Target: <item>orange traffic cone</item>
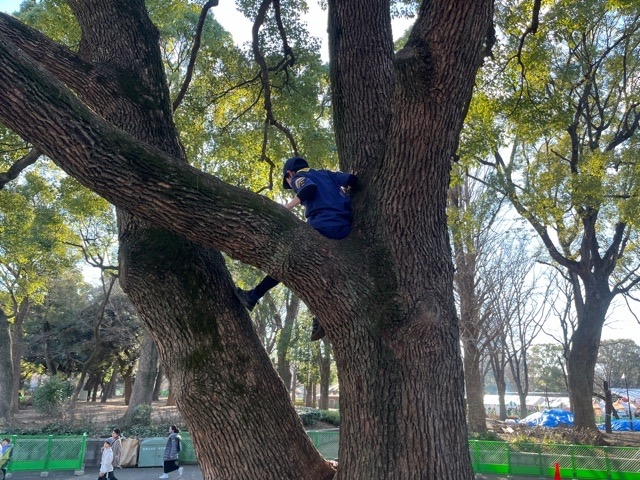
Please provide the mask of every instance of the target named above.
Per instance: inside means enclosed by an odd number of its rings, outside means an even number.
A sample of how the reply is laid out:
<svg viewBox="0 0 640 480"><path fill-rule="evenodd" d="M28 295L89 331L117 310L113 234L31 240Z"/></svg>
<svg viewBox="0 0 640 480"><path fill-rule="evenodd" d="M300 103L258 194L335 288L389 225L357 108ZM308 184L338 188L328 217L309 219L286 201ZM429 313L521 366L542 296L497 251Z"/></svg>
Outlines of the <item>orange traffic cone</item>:
<svg viewBox="0 0 640 480"><path fill-rule="evenodd" d="M554 480L561 480L560 471L560 467L559 463L555 463L555 471Z"/></svg>

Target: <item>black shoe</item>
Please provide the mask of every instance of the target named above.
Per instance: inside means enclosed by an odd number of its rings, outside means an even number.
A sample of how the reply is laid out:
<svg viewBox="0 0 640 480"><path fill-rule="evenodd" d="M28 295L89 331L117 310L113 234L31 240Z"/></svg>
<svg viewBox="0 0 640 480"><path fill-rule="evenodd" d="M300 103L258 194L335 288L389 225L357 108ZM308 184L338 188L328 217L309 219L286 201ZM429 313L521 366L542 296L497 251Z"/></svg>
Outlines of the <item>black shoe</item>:
<svg viewBox="0 0 640 480"><path fill-rule="evenodd" d="M322 326L319 322L316 317L312 317L312 328L311 341L317 341L323 338L326 334L323 327Z"/></svg>
<svg viewBox="0 0 640 480"><path fill-rule="evenodd" d="M236 295L247 310L252 311L257 303L257 299L254 298L251 291L246 291L236 287Z"/></svg>

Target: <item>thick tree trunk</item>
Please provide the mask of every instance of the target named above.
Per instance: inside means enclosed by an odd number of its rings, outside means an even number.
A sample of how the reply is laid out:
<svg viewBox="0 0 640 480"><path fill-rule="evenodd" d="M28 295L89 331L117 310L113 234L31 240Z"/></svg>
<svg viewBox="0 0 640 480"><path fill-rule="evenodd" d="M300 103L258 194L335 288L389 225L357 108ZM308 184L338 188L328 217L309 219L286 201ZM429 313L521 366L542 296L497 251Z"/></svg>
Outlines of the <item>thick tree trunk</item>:
<svg viewBox="0 0 640 480"><path fill-rule="evenodd" d="M594 412L592 403L595 369L602 331L611 297L607 290L588 299L583 310L581 310L578 326L571 337L571 347L567 361L567 366L571 406L574 414L574 429L583 430L597 431Z"/></svg>
<svg viewBox="0 0 640 480"><path fill-rule="evenodd" d="M7 315L6 315L0 304L0 345L3 345L0 349L0 378L3 378L0 382L0 426L11 425L14 421L14 416L12 410L12 391L14 370L12 362L10 328Z"/></svg>
<svg viewBox="0 0 640 480"><path fill-rule="evenodd" d="M468 451L463 371L460 355L458 322L453 300L453 270L446 221L447 192L451 162L477 70L482 57L482 43L489 29L492 12L492 2L423 2L407 45L393 56L389 15L384 2L345 2L329 0L329 42L336 141L344 170L363 172L364 198L354 206L357 232L365 238L365 253L374 286L365 294L349 290L350 300L361 300L349 310L350 335L333 341L340 383L341 430L339 479L403 478L422 478L446 480L474 478ZM323 316L326 331L335 331L333 325Z"/></svg>

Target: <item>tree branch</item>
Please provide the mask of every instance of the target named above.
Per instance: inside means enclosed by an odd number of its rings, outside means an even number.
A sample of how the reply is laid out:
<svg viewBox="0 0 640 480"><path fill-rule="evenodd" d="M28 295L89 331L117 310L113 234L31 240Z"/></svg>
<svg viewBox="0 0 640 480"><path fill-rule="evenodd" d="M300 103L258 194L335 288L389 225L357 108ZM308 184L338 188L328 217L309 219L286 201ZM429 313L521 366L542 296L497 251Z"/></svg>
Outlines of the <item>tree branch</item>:
<svg viewBox="0 0 640 480"><path fill-rule="evenodd" d="M279 0L262 0L261 4L252 29L252 47L255 61L259 65L261 73L261 79L264 96L264 107L266 112L265 127L269 125L273 125L284 134L291 145L294 155L298 155L298 149L294 138L289 129L276 120L272 107L271 95L270 70L260 49L259 35L259 31L265 20L268 8L273 3L278 30L283 43L284 57L277 65L275 71L282 70L294 65L296 59L291 48L288 44L286 33L283 27L280 12L280 5ZM262 159L273 166L273 163L267 158L265 146L268 139L268 128L264 128Z"/></svg>
<svg viewBox="0 0 640 480"><path fill-rule="evenodd" d="M119 87L108 72L89 63L67 48L53 41L38 31L22 23L15 18L0 12L0 35L16 47L22 50L36 62L75 91L92 91L95 96L111 96L114 91L118 91Z"/></svg>
<svg viewBox="0 0 640 480"><path fill-rule="evenodd" d="M522 75L524 76L525 67L522 61L522 51L527 36L530 35L536 34L538 29L539 23L539 17L541 6L541 0L534 0L531 23L524 32L520 39L517 51L517 59L518 63L521 67L522 71Z"/></svg>
<svg viewBox="0 0 640 480"><path fill-rule="evenodd" d="M337 242L324 238L282 206L264 197L226 183L137 140L104 120L83 104L75 94L55 79L13 44L0 29L0 88L4 93L0 108L0 121L28 141L74 178L115 205L179 234L200 245L224 251L234 258L255 266L276 277L298 286L295 292L308 300L312 295L311 288L316 288L315 297L333 296L334 285L322 287L312 278L350 278L349 271L363 261L348 247L354 240L350 238ZM290 268L291 257L295 258L297 269ZM334 270L324 272L331 264ZM325 262L331 256L335 261Z"/></svg>
<svg viewBox="0 0 640 480"><path fill-rule="evenodd" d="M560 253L554 244L546 228L520 201L515 189L515 184L512 179L508 168L499 152L494 152L494 157L496 160L496 171L501 183L504 188L504 193L519 214L529 222L539 235L552 258L559 264L572 271L578 271L580 268L580 264L574 260L570 260Z"/></svg>
<svg viewBox="0 0 640 480"><path fill-rule="evenodd" d="M175 112L181 103L185 95L191 81L201 41L202 32L207 15L211 8L218 5L218 0L208 0L202 8L198 22L191 52L190 59L185 76L184 81L172 105L173 112Z"/></svg>
<svg viewBox="0 0 640 480"><path fill-rule="evenodd" d="M17 178L22 171L29 166L35 163L41 155L40 151L36 149L32 149L29 153L18 160L10 167L8 171L4 172L0 172L0 190L4 188L7 183Z"/></svg>
<svg viewBox="0 0 640 480"><path fill-rule="evenodd" d="M605 271L609 274L612 272L622 252L621 245L623 245L624 233L626 229L626 222L620 222L616 224L613 238L611 244L603 256L603 260L606 264Z"/></svg>

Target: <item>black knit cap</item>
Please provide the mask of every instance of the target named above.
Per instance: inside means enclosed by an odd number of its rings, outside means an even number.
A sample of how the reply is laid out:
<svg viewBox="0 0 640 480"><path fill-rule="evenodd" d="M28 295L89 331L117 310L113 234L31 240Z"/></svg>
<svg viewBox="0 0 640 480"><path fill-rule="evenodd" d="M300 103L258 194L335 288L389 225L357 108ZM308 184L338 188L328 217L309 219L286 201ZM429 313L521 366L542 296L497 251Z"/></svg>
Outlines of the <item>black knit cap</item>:
<svg viewBox="0 0 640 480"><path fill-rule="evenodd" d="M297 171L304 168L310 168L307 162L304 158L295 156L297 157L292 157L287 160L284 165L283 170L283 189L291 189L291 187L288 183L286 179L287 173L289 171Z"/></svg>

